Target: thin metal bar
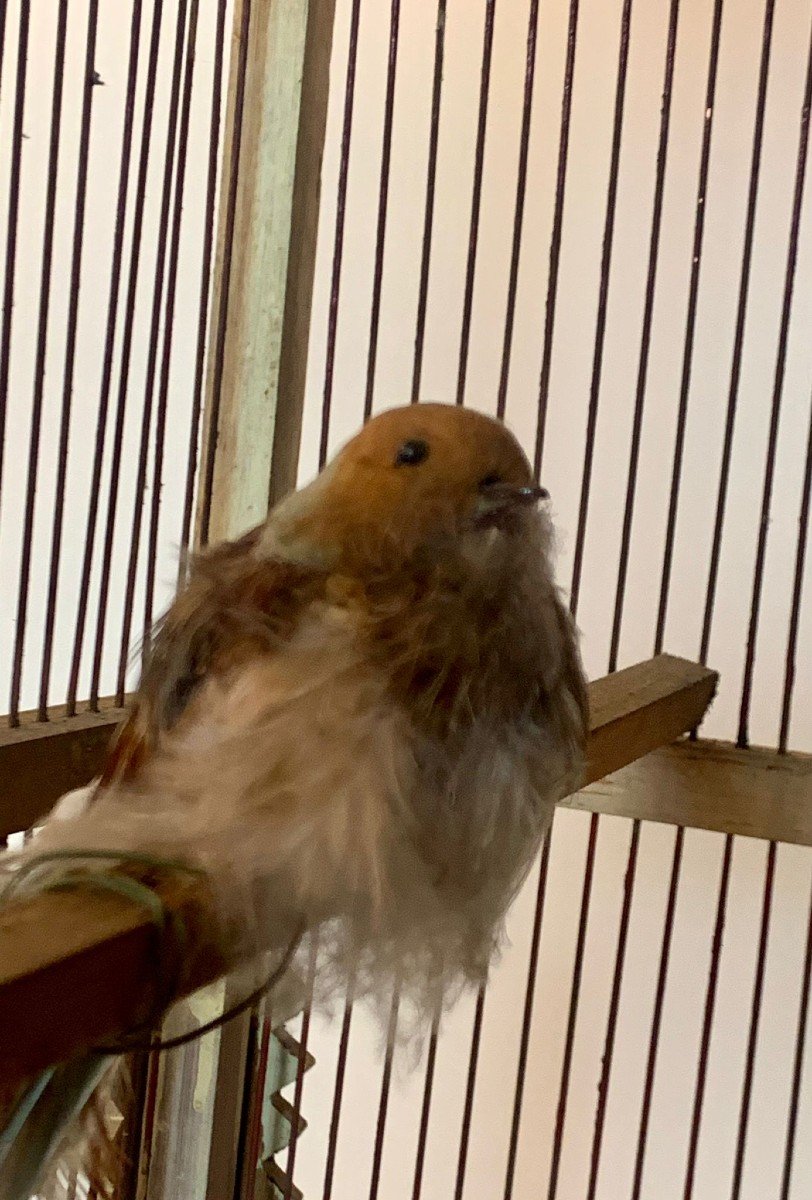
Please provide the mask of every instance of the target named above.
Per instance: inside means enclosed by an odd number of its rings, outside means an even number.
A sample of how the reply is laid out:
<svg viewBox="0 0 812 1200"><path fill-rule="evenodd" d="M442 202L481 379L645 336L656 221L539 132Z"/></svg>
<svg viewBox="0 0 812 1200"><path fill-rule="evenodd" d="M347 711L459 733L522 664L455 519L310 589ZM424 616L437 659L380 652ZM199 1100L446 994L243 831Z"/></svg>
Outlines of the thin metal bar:
<svg viewBox="0 0 812 1200"><path fill-rule="evenodd" d="M667 526L662 568L654 653L662 653L670 586L690 387L698 297L702 258L707 192L723 6L724 0L715 0L711 36L705 102L705 112L697 195L688 304L678 411L671 480Z"/></svg>
<svg viewBox="0 0 812 1200"><path fill-rule="evenodd" d="M349 980L340 1035L333 1100L330 1123L323 1192L323 1200L331 1200L338 1141L338 1136L350 1035L353 1009L355 979L353 975Z"/></svg>
<svg viewBox="0 0 812 1200"><path fill-rule="evenodd" d="M9 200L5 252L5 272L3 292L2 329L0 336L0 501L2 497L3 466L9 373L11 352L11 340L15 282L24 112L30 18L30 0L21 0L18 40L11 160L8 187Z"/></svg>
<svg viewBox="0 0 812 1200"><path fill-rule="evenodd" d="M536 478L540 477L545 438L558 279L562 234L573 82L574 74L579 0L570 0L565 67L562 94L562 108L556 181L556 190L550 248L542 358L538 395L538 410L534 457L534 469Z"/></svg>
<svg viewBox="0 0 812 1200"><path fill-rule="evenodd" d="M792 698L795 682L797 643L799 628L807 543L810 514L810 491L812 487L812 407L811 403L799 518L799 528L794 573L791 611L786 655L779 738L779 752L784 753L787 749L790 725Z"/></svg>
<svg viewBox="0 0 812 1200"><path fill-rule="evenodd" d="M570 596L571 613L576 614L579 599L587 523L602 372L614 231L630 35L632 0L624 0L622 12L614 109L613 131L603 237L598 304L584 456L584 461Z"/></svg>
<svg viewBox="0 0 812 1200"><path fill-rule="evenodd" d="M689 1200L693 1195L696 1161L704 1100L712 1027L714 1015L728 894L733 842L733 835L726 835L722 863L714 931L711 948L708 982L706 993L697 1074L692 1113L683 1198Z"/></svg>
<svg viewBox="0 0 812 1200"><path fill-rule="evenodd" d="M746 1059L731 1196L731 1200L738 1200L741 1191L752 1091L752 1085L758 1036L769 933L777 847L775 842L770 841L768 849L758 949L757 969L754 984Z"/></svg>
<svg viewBox="0 0 812 1200"><path fill-rule="evenodd" d="M463 1115L460 1138L457 1171L454 1194L454 1200L462 1200L466 1174L477 1070L482 1030L486 989L483 983L478 990L475 1008Z"/></svg>
<svg viewBox="0 0 812 1200"><path fill-rule="evenodd" d="M0 1L0 89L2 86L3 68L5 55L6 41L5 37L6 31L6 21L8 5L6 0Z"/></svg>
<svg viewBox="0 0 812 1200"><path fill-rule="evenodd" d="M758 194L774 15L775 0L766 0L764 14L761 52L744 236L731 370L714 526L700 648L700 660L703 665L707 662L719 569L742 360L742 354L746 321Z"/></svg>
<svg viewBox="0 0 812 1200"><path fill-rule="evenodd" d="M242 0L243 4L240 26L240 35L236 85L234 97L234 109L225 222L223 258L218 299L217 323L214 341L210 409L207 415L209 434L201 484L203 500L201 512L199 541L202 546L207 546L209 535L224 361L234 236L238 192L239 170L247 68L248 42L251 14L251 0Z"/></svg>
<svg viewBox="0 0 812 1200"><path fill-rule="evenodd" d="M88 509L72 659L67 692L67 715L75 715L89 595L101 485L101 478L109 405L114 341L116 326L132 144L135 92L137 83L142 0L134 0L132 14L116 211L111 267L107 322L93 462L88 497ZM63 395L63 413L67 402L64 397L72 388L73 353L66 359L65 388ZM77 263L76 303L78 299L79 263ZM65 431L66 437L69 413L65 416ZM60 543L62 525L59 521Z"/></svg>
<svg viewBox="0 0 812 1200"><path fill-rule="evenodd" d="M360 14L360 0L353 0L351 16L347 70L345 90L339 174L337 190L336 217L329 307L326 355L319 451L319 470L323 467L327 459L337 337L338 313L343 255L347 189L351 144Z"/></svg>
<svg viewBox="0 0 812 1200"><path fill-rule="evenodd" d="M512 1200L525 1084L530 1041L544 907L553 829L552 824L545 838L540 857L539 874L530 949L516 1078L503 1200Z"/></svg>
<svg viewBox="0 0 812 1200"><path fill-rule="evenodd" d="M254 1200L258 1165L262 1156L263 1110L273 1018L268 1004L263 1001L251 1015L256 1018L261 1034L257 1056L257 1065L252 1077L244 1119L245 1152L241 1155L238 1148L237 1157L239 1173L240 1200Z"/></svg>
<svg viewBox="0 0 812 1200"><path fill-rule="evenodd" d="M681 826L676 829L673 856L657 979L641 1112L635 1160L635 1167L631 1200L640 1200L646 1146L650 1117L665 993L670 956L684 841L684 830Z"/></svg>
<svg viewBox="0 0 812 1200"><path fill-rule="evenodd" d="M306 1062L319 949L318 935L314 935L310 946L307 985L307 1001L303 1012L301 1032L299 1042L299 1052L294 1092L293 1109L291 1120L291 1140L288 1150L286 1169L287 1182L285 1200L291 1200L294 1183L294 1175L298 1138L298 1128L300 1120Z"/></svg>
<svg viewBox="0 0 812 1200"><path fill-rule="evenodd" d="M583 964L598 832L598 814L591 814L589 836L583 878L582 896L569 1008L555 1126L548 1190L548 1200L553 1200L557 1193L571 1067Z"/></svg>
<svg viewBox="0 0 812 1200"><path fill-rule="evenodd" d="M423 361L435 198L436 169L438 152L447 0L438 0L435 45L428 161L419 289L411 396L411 403L419 401Z"/></svg>
<svg viewBox="0 0 812 1200"><path fill-rule="evenodd" d="M737 741L737 746L746 747L749 741L748 726L751 701L767 542L778 441L778 435L798 248L806 172L812 95L812 31L810 36L804 92L800 122L799 142L781 317L781 321L772 400L761 509L753 583Z"/></svg>
<svg viewBox="0 0 812 1200"><path fill-rule="evenodd" d="M781 1190L779 1200L789 1200L793 1169L801 1084L805 1053L807 1024L810 994L810 977L812 973L812 898L811 896L799 1007L798 1023L787 1128Z"/></svg>
<svg viewBox="0 0 812 1200"><path fill-rule="evenodd" d="M156 423L144 601L143 652L147 654L151 639L156 571L166 422L178 269L179 260L191 106L193 86L199 7L199 0L192 0L189 15L185 69L178 140L168 274L163 325L163 342Z"/></svg>
<svg viewBox="0 0 812 1200"><path fill-rule="evenodd" d="M460 344L456 404L463 405L467 373L479 229L490 82L496 0L486 0L480 92L479 101L468 249Z"/></svg>
<svg viewBox="0 0 812 1200"><path fill-rule="evenodd" d="M394 1055L395 1051L400 995L399 980L394 983L387 1034L387 1044L383 1069L376 1130L374 1145L369 1200L377 1200L379 1190L383 1151Z"/></svg>
<svg viewBox="0 0 812 1200"><path fill-rule="evenodd" d="M671 0L669 18L655 184L641 343L638 370L620 554L609 659L610 672L616 669L618 657L634 508L651 336L652 329L662 215L679 13L679 0Z"/></svg>
<svg viewBox="0 0 812 1200"><path fill-rule="evenodd" d="M178 584L182 584L186 569L186 552L190 544L195 488L197 476L199 438L205 364L213 249L215 205L217 193L225 33L226 0L219 0L216 24L211 113L209 133L209 151L201 269L197 343L184 503L180 544L181 549L178 578Z"/></svg>
<svg viewBox="0 0 812 1200"><path fill-rule="evenodd" d="M116 705L124 705L129 646L136 583L155 382L155 374L161 323L161 304L167 255L167 234L169 222L176 135L180 96L187 6L187 0L179 0L178 4L168 117L161 205L158 224L155 274L142 415L141 435L136 473L129 557L123 609L116 697ZM170 266L170 282L167 286L165 319L163 329L165 358L171 351L172 320L174 313L174 285L176 281L180 211L176 189L173 238L169 254ZM159 416L155 439L156 482L152 499L160 501L160 467L159 450L163 443L163 428ZM178 146L179 173L176 183L182 204L183 169L186 161L180 162L180 140ZM164 416L166 396L163 392ZM186 114L188 131L188 110Z"/></svg>
<svg viewBox="0 0 812 1200"><path fill-rule="evenodd" d="M522 238L531 127L539 10L539 0L531 0L529 12L526 48L524 93L520 136L510 269L509 274L505 324L496 414L499 419L503 419L505 414L515 319L515 312Z"/></svg>
<svg viewBox="0 0 812 1200"><path fill-rule="evenodd" d="M125 421L139 269L143 235L143 224L159 51L163 0L155 0L143 114L143 121L133 220L129 272L124 315L115 424L113 438L107 508L90 690L90 706L93 711L97 710L111 576L116 517L122 460Z"/></svg>
<svg viewBox="0 0 812 1200"><path fill-rule="evenodd" d="M262 1062L260 1027L262 1003L250 1009L244 1063L243 1093L241 1101L235 1160L235 1172L233 1200L247 1200L247 1195L253 1195L256 1182L257 1158L250 1150L254 1122L253 1118L258 1090L260 1107L262 1103L262 1090L264 1083L264 1068L267 1064L267 1058Z"/></svg>
<svg viewBox="0 0 812 1200"><path fill-rule="evenodd" d="M429 1037L421 1112L415 1160L415 1169L412 1194L412 1200L420 1200L422 1189L432 1096L436 1065L436 1059L442 1008L442 998L440 998L433 1018Z"/></svg>
<svg viewBox="0 0 812 1200"><path fill-rule="evenodd" d="M603 1134L611 1073L628 934L635 879L641 823L636 818L632 824L632 828L624 886L624 890L612 987L601 1073L598 1088L598 1097L592 1146L587 1200L594 1200L597 1185Z"/></svg>
<svg viewBox="0 0 812 1200"><path fill-rule="evenodd" d="M364 421L371 416L376 367L380 314L388 200L398 47L400 8L400 0L392 0L390 22L390 34L383 130L381 163L372 304L370 322L370 334L364 406Z"/></svg>
<svg viewBox="0 0 812 1200"><path fill-rule="evenodd" d="M94 65L98 14L98 0L89 0L83 83L83 93L75 200L63 387L58 440L58 465L55 485L54 504L39 694L39 720L48 719L48 696L50 684L64 515L73 383L73 372L78 320L91 121L94 90Z"/></svg>
<svg viewBox="0 0 812 1200"><path fill-rule="evenodd" d="M9 707L9 723L13 728L19 726L19 710L33 546L34 514L37 488L50 298L56 200L67 22L67 0L60 0L58 11L53 75L47 187L44 220L37 337L29 441L29 449L18 596L12 663L11 689Z"/></svg>

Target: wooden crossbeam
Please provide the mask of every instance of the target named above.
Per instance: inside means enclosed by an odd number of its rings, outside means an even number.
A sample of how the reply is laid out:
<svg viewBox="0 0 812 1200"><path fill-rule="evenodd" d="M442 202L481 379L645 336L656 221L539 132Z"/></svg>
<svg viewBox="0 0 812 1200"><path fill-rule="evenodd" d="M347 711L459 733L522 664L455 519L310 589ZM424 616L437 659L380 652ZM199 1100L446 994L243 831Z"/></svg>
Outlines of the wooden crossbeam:
<svg viewBox="0 0 812 1200"><path fill-rule="evenodd" d="M154 1009L157 977L155 931L139 907L108 893L79 890L49 894L9 904L0 915L0 1093L49 1065L140 1025ZM592 713L586 782L592 782L698 726L716 690L717 674L693 663L668 656L661 656L597 681L590 686ZM187 992L216 979L224 965L206 919L206 888L186 880L170 878L155 884L167 908L178 914L187 927L190 952L185 983Z"/></svg>
<svg viewBox="0 0 812 1200"><path fill-rule="evenodd" d="M685 740L659 749L592 784L563 802L570 808L802 845L812 846L812 754L784 754L761 748L742 749L724 742Z"/></svg>
<svg viewBox="0 0 812 1200"><path fill-rule="evenodd" d="M49 811L57 800L68 792L86 784L99 773L113 733L125 712L111 701L100 701L99 712L81 711L70 717L64 708L52 709L48 722L38 721L36 712L22 713L18 728L0 728L0 838L28 828Z"/></svg>

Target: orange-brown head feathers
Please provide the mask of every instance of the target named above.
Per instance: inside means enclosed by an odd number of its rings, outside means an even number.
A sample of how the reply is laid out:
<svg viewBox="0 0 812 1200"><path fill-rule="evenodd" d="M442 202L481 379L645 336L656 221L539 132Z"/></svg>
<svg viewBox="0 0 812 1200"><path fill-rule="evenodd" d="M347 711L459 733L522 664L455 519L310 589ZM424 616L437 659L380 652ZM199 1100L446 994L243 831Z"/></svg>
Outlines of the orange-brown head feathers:
<svg viewBox="0 0 812 1200"><path fill-rule="evenodd" d="M516 439L500 422L474 411L443 404L423 404L389 410L372 419L339 453L312 485L288 500L271 521L270 534L304 558L323 559L326 566L349 560L379 561L394 554L402 558L433 546L447 554L462 537L495 528L508 532L524 528L523 514L545 494L534 483L531 468Z"/></svg>

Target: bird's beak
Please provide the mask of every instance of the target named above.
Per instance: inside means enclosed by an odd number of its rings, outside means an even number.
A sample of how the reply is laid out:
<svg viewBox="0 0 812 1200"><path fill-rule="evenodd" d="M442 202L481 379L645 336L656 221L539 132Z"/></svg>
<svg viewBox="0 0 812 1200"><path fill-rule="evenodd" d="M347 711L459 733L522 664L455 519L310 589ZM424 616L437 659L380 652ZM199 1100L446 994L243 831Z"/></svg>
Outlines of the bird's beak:
<svg viewBox="0 0 812 1200"><path fill-rule="evenodd" d="M501 517L521 509L529 508L550 495L545 488L534 485L515 485L501 482L489 485L481 490L477 508L478 523L485 525L498 524Z"/></svg>

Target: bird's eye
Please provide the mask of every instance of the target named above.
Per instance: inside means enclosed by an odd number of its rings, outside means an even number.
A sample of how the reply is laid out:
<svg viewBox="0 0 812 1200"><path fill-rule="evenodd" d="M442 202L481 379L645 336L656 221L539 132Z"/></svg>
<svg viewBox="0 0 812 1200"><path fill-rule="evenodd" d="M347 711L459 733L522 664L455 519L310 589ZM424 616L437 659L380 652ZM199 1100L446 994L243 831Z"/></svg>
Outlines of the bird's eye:
<svg viewBox="0 0 812 1200"><path fill-rule="evenodd" d="M502 477L497 472L491 472L481 479L478 486L480 491L486 491L502 483L503 481Z"/></svg>
<svg viewBox="0 0 812 1200"><path fill-rule="evenodd" d="M418 439L412 439L403 443L398 450L395 459L395 466L408 465L417 465L425 461L429 454L429 449L428 445L425 441Z"/></svg>

